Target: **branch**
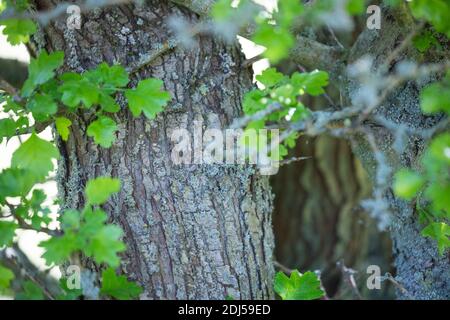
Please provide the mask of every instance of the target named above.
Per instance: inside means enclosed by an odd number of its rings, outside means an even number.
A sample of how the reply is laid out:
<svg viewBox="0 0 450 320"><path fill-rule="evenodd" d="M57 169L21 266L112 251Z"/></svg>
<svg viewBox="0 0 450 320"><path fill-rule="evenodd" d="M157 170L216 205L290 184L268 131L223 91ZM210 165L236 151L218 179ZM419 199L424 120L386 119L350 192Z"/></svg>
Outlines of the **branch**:
<svg viewBox="0 0 450 320"><path fill-rule="evenodd" d="M60 294L59 286L56 280L41 271L32 263L24 252L20 248L16 243L10 248L0 250L0 262L6 267L12 270L17 279L30 280L41 288L46 297L51 300L55 300L57 295Z"/></svg>
<svg viewBox="0 0 450 320"><path fill-rule="evenodd" d="M203 17L208 15L213 5L216 1L214 0L171 0L171 2L181 5L196 13L200 16Z"/></svg>
<svg viewBox="0 0 450 320"><path fill-rule="evenodd" d="M16 208L11 204L7 202L5 204L9 209L11 213L18 222L21 229L28 230L32 230L38 232L42 232L47 234L51 236L58 236L62 234L60 231L56 230L49 229L44 227L40 227L38 230L26 222L21 216L16 213Z"/></svg>
<svg viewBox="0 0 450 320"><path fill-rule="evenodd" d="M345 51L339 47L329 46L303 36L297 36L297 42L294 48L290 51L289 59L309 69L318 69L333 73L341 67L341 60Z"/></svg>
<svg viewBox="0 0 450 320"><path fill-rule="evenodd" d="M264 109L259 111L254 114L250 115L247 115L241 118L235 119L230 127L232 129L236 129L245 127L245 126L251 122L260 120L264 118L274 112L282 108L282 104L276 102L269 105Z"/></svg>
<svg viewBox="0 0 450 320"><path fill-rule="evenodd" d="M301 36L297 36L297 45L290 51L289 59L298 64L305 66L310 69L319 69L327 71L335 71L338 65L344 51L342 48L329 46L308 38ZM214 2L213 0L170 0L189 9L202 17L206 17L209 13ZM252 27L246 26L239 34L250 39L254 31Z"/></svg>
<svg viewBox="0 0 450 320"><path fill-rule="evenodd" d="M357 286L355 278L355 273L356 275L357 271L348 267L346 267L343 260L341 260L336 263L336 264L341 271L345 281L350 287L351 288L354 295L358 300L362 300L362 297Z"/></svg>

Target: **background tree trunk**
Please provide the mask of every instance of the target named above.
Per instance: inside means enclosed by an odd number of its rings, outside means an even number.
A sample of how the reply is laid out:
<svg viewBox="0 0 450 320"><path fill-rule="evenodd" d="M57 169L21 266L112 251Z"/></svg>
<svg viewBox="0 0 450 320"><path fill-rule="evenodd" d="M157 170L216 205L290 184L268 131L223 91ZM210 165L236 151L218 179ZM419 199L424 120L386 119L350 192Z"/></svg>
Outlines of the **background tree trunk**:
<svg viewBox="0 0 450 320"><path fill-rule="evenodd" d="M450 260L448 255L439 256L436 242L424 237L420 233L425 226L420 224L413 200L409 202L397 199L389 189L384 196L392 211L387 213L391 222L389 228L392 239L397 279L407 291L398 291L398 297L403 298L428 299L450 299ZM364 56L368 55L374 58L372 69L374 73L380 69L386 60L413 30L415 23L405 6L401 5L398 9L390 9L383 6L381 30L372 30L366 29L361 33L352 49L348 58L349 65ZM420 90L427 84L438 79L431 77L425 81L411 81L391 93L384 102L377 110L376 115L380 116L398 126L402 124L420 130L430 128L439 122L441 116L427 117L421 112L419 98ZM417 167L426 143L419 136L406 136L406 149L399 155L394 152L395 133L388 129L368 119L364 125L373 133L376 145L387 160L394 173L401 167ZM423 57L411 44L396 57L389 66L389 70L395 70L397 62L406 60L432 62L440 62L450 57L448 47L440 52L431 51ZM374 154L366 140L356 136L352 142L353 149L374 181L378 164L374 158ZM355 82L349 81L345 88L345 100L349 102L360 85Z"/></svg>
<svg viewBox="0 0 450 320"><path fill-rule="evenodd" d="M355 276L361 296L365 298L393 298L392 288L388 283L382 286L382 290L368 290L366 284L366 269L368 265L379 265L382 270L392 272L391 243L388 233L377 230L376 223L360 206L360 201L371 196L371 186L364 169L353 153L347 141L326 136L314 138L301 137L295 150L295 156L310 156L310 159L283 166L278 174L271 179L275 198L274 207L275 259L283 265L303 271L308 270L322 270L322 281L329 296L337 298L356 298L337 262L341 262L358 272Z"/></svg>
<svg viewBox="0 0 450 320"><path fill-rule="evenodd" d="M84 205L83 188L89 179L103 175L118 177L122 183L121 192L104 206L112 221L121 225L125 232L124 240L128 246L124 259L123 272L131 279L137 280L146 290L141 298L170 299L224 299L228 294L237 299L267 299L273 297L272 289L273 269L272 261L273 239L271 220L272 198L267 178L258 176L253 167L232 165L174 165L171 159L170 133L173 129L186 128L192 134L193 120L204 120L204 126L225 128L235 118L241 114L241 96L252 87L250 72L242 66L243 57L237 45L227 46L212 38L201 36L199 46L190 51L178 47L164 54L132 76L132 86L140 79L154 77L162 79L173 99L165 111L152 121L141 118L134 119L121 99L123 110L117 114L116 120L119 126L117 140L110 149L103 149L86 136L86 127L94 118L94 113L81 112L73 123L68 143L58 141L62 157L58 167L59 193L62 203L62 209L72 207L79 208ZM82 30L68 31L63 20L51 23L36 40L37 45L50 51L64 50L67 69L82 72L104 61L110 64L117 62L126 67L134 64L143 56L159 50L170 37L166 20L173 14L195 22L198 16L165 1L148 1L145 6L124 5L83 15ZM54 5L46 1L35 1L40 10ZM209 116L213 113L219 117Z"/></svg>
<svg viewBox="0 0 450 320"><path fill-rule="evenodd" d="M28 74L27 68L27 64L17 60L12 59L0 58L0 77L15 87L21 87L26 79Z"/></svg>

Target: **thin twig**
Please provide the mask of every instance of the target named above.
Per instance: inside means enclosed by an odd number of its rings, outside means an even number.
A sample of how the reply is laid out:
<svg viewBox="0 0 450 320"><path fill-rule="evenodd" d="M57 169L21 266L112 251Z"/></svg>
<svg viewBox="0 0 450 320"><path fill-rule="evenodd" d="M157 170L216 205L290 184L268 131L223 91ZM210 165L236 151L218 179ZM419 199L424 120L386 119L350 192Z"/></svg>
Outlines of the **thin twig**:
<svg viewBox="0 0 450 320"><path fill-rule="evenodd" d="M346 267L343 260L341 260L336 263L336 264L340 269L343 275L346 282L350 287L355 297L361 301L362 297L360 293L356 283L355 276L354 276L357 272L356 270Z"/></svg>
<svg viewBox="0 0 450 320"><path fill-rule="evenodd" d="M32 230L38 232L42 232L47 234L51 236L59 236L62 234L59 230L55 230L49 229L45 227L41 227L38 229L35 228L31 225L26 222L21 216L16 213L16 208L11 203L7 202L4 203L8 206L8 207L11 213L18 222L20 228L26 230Z"/></svg>
<svg viewBox="0 0 450 320"><path fill-rule="evenodd" d="M232 129L237 129L246 127L250 122L257 121L262 119L276 111L281 109L282 107L283 106L279 103L276 102L269 104L266 108L255 113L251 115L247 115L243 117L234 120L230 127Z"/></svg>
<svg viewBox="0 0 450 320"><path fill-rule="evenodd" d="M302 161L305 160L312 159L312 157L310 156L308 157L293 157L289 159L286 159L280 162L280 166L282 166L290 164L294 162Z"/></svg>
<svg viewBox="0 0 450 320"><path fill-rule="evenodd" d="M255 56L244 61L243 65L241 65L245 68L247 68L251 66L256 62L265 58L264 57L262 54L259 54Z"/></svg>
<svg viewBox="0 0 450 320"><path fill-rule="evenodd" d="M285 266L279 262L277 261L275 261L273 262L275 267L284 272L290 275L293 271L293 270Z"/></svg>
<svg viewBox="0 0 450 320"><path fill-rule="evenodd" d="M387 280L389 281L396 287L406 296L410 299L413 300L414 300L414 298L403 285L402 285L389 273L387 273L379 280L383 281Z"/></svg>

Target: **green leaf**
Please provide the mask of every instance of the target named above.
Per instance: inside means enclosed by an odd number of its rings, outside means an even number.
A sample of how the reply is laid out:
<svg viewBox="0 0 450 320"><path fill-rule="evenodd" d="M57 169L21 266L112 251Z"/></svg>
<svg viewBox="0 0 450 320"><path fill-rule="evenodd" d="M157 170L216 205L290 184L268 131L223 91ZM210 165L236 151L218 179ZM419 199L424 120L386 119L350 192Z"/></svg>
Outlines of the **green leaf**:
<svg viewBox="0 0 450 320"><path fill-rule="evenodd" d="M427 188L425 192L427 199L431 200L431 208L433 209L433 213L438 216L442 216L444 211L444 216L450 217L450 184L447 183L433 182Z"/></svg>
<svg viewBox="0 0 450 320"><path fill-rule="evenodd" d="M275 281L274 288L275 292L280 295L283 300L310 300L317 299L323 297L324 293L320 287L320 282L316 275L311 272L307 272L302 275L301 273L294 269L289 277L282 272L278 272L275 277Z"/></svg>
<svg viewBox="0 0 450 320"><path fill-rule="evenodd" d="M4 246L10 246L12 242L15 235L15 232L17 228L17 224L13 222L7 221L0 221L0 248Z"/></svg>
<svg viewBox="0 0 450 320"><path fill-rule="evenodd" d="M79 229L81 224L81 219L80 212L76 210L72 209L70 209L63 212L60 217L61 225L62 230L66 231Z"/></svg>
<svg viewBox="0 0 450 320"><path fill-rule="evenodd" d="M117 267L120 262L119 256L118 258L117 253L124 251L126 247L124 243L120 239L123 233L121 229L117 226L113 225L106 225L97 231L90 240L88 244L84 249L85 253L89 256L93 257L97 263L105 263L113 267Z"/></svg>
<svg viewBox="0 0 450 320"><path fill-rule="evenodd" d="M116 254L125 250L125 244L120 239L122 231L118 226L112 225L104 225L108 217L104 211L99 209L95 210L87 209L83 213L84 218L81 224L77 235L84 253L88 256L93 257L97 263L106 263L113 267L118 267L120 260Z"/></svg>
<svg viewBox="0 0 450 320"><path fill-rule="evenodd" d="M112 178L104 177L101 177L88 181L86 188L86 192L88 203L92 205L102 204L105 203L112 194L119 192L120 188L120 180Z"/></svg>
<svg viewBox="0 0 450 320"><path fill-rule="evenodd" d="M135 117L139 116L142 111L149 120L155 118L156 114L162 111L164 106L166 106L168 101L171 99L169 92L162 90L163 83L162 80L150 78L152 79L141 80L135 89L130 89L125 91L125 95L128 101L130 110Z"/></svg>
<svg viewBox="0 0 450 320"><path fill-rule="evenodd" d="M11 270L0 265L0 290L9 288L10 284L10 283L14 278L15 277L13 272Z"/></svg>
<svg viewBox="0 0 450 320"><path fill-rule="evenodd" d="M70 258L71 254L79 249L77 238L75 234L71 232L67 232L61 236L53 237L47 240L40 243L39 246L45 249L45 253L41 256L46 260L46 264L50 266L53 263L60 264L66 261Z"/></svg>
<svg viewBox="0 0 450 320"><path fill-rule="evenodd" d="M325 93L323 88L327 86L329 82L329 76L327 72L315 70L309 73L300 73L296 72L292 75L291 80L292 85L296 87L300 90L305 92L313 96L316 96Z"/></svg>
<svg viewBox="0 0 450 320"><path fill-rule="evenodd" d="M347 10L349 14L354 15L358 15L364 13L364 12L366 8L365 0L348 0L347 3Z"/></svg>
<svg viewBox="0 0 450 320"><path fill-rule="evenodd" d="M104 62L97 66L97 68L86 73L86 77L91 80L99 84L102 84L109 88L124 87L128 84L129 81L128 74L124 68L120 65L116 65L110 66Z"/></svg>
<svg viewBox="0 0 450 320"><path fill-rule="evenodd" d="M231 0L218 0L213 3L210 14L213 19L218 22L221 22L229 20L236 11L236 9L231 6L232 2Z"/></svg>
<svg viewBox="0 0 450 320"><path fill-rule="evenodd" d="M428 151L433 159L440 162L450 165L450 133L443 133L433 139L428 149Z"/></svg>
<svg viewBox="0 0 450 320"><path fill-rule="evenodd" d="M69 128L72 124L71 120L67 119L69 118L61 117L57 117L55 120L55 124L57 131L61 137L63 141L67 141L68 140L69 132L70 134Z"/></svg>
<svg viewBox="0 0 450 320"><path fill-rule="evenodd" d="M64 82L58 89L59 92L62 93L61 101L67 106L73 108L80 106L80 104L83 104L85 108L90 108L91 106L99 103L100 95L101 91L97 86L89 81L78 74L66 74L64 78Z"/></svg>
<svg viewBox="0 0 450 320"><path fill-rule="evenodd" d="M414 197L417 193L423 186L425 182L424 178L419 174L410 170L403 169L396 173L393 187L396 195L406 199L410 199Z"/></svg>
<svg viewBox="0 0 450 320"><path fill-rule="evenodd" d="M282 1L278 1L278 12L276 12L275 17L277 24L281 25L287 29L291 26L292 22L302 13L304 9L303 5L300 1L296 0L284 0Z"/></svg>
<svg viewBox="0 0 450 320"><path fill-rule="evenodd" d="M87 241L96 234L98 230L102 228L107 220L107 215L103 210L99 209L93 210L89 207L82 212L83 220L80 226L79 233L78 232L79 237Z"/></svg>
<svg viewBox="0 0 450 320"><path fill-rule="evenodd" d="M13 154L11 163L13 167L25 169L29 171L36 180L40 181L44 179L49 172L53 170L53 166L52 159L59 159L59 153L56 147L51 143L38 137L34 132L28 140L21 144L19 148Z"/></svg>
<svg viewBox="0 0 450 320"><path fill-rule="evenodd" d="M27 108L32 112L34 119L41 122L47 120L49 117L57 112L58 107L56 103L50 95L44 94L37 94L27 102Z"/></svg>
<svg viewBox="0 0 450 320"><path fill-rule="evenodd" d="M0 24L5 26L2 33L7 36L7 41L13 45L17 45L23 43L28 43L30 35L36 32L37 29L35 24L32 20L28 19L8 19L6 20L0 20Z"/></svg>
<svg viewBox="0 0 450 320"><path fill-rule="evenodd" d="M290 33L288 29L283 28L265 23L260 26L256 31L253 37L253 41L257 44L264 46L266 49L263 53L264 56L269 59L271 63L276 63L288 56L290 48L294 45L295 39Z"/></svg>
<svg viewBox="0 0 450 320"><path fill-rule="evenodd" d="M413 44L414 46L419 52L424 53L433 45L439 45L438 41L430 31L426 31L418 35L413 38Z"/></svg>
<svg viewBox="0 0 450 320"><path fill-rule="evenodd" d="M26 196L34 185L34 179L30 175L28 170L15 168L7 168L0 173L0 202L7 197L11 197Z"/></svg>
<svg viewBox="0 0 450 320"><path fill-rule="evenodd" d="M122 275L118 276L115 272L113 268L109 268L104 270L102 274L102 281L101 294L111 296L117 299L124 300L129 300L134 298L138 298L142 292L142 288L133 282L128 281L126 277Z"/></svg>
<svg viewBox="0 0 450 320"><path fill-rule="evenodd" d="M29 67L28 79L26 80L22 89L22 95L27 98L33 91L37 86L43 84L54 77L56 69L60 67L63 63L64 55L62 51L58 51L48 54L43 50L36 59L31 59Z"/></svg>
<svg viewBox="0 0 450 320"><path fill-rule="evenodd" d="M39 287L34 283L30 281L25 281L22 286L24 291L16 295L16 299L19 300L43 300L44 296L41 288Z"/></svg>
<svg viewBox="0 0 450 320"><path fill-rule="evenodd" d="M102 92L99 97L99 103L104 111L107 112L114 113L120 110L120 106L116 103L115 99L108 95Z"/></svg>
<svg viewBox="0 0 450 320"><path fill-rule="evenodd" d="M16 124L14 120L7 118L3 119L0 119L0 143L2 142L3 138L7 138L8 139L12 137L16 134Z"/></svg>
<svg viewBox="0 0 450 320"><path fill-rule="evenodd" d="M87 129L87 134L89 137L93 137L95 142L105 148L109 148L116 139L115 134L117 130L117 125L114 120L108 117L102 116L96 120L89 125Z"/></svg>
<svg viewBox="0 0 450 320"><path fill-rule="evenodd" d="M82 289L69 289L67 285L67 279L65 278L61 278L59 282L62 293L57 296L58 301L59 300L76 300L83 294Z"/></svg>
<svg viewBox="0 0 450 320"><path fill-rule="evenodd" d="M426 237L430 237L436 240L438 244L438 250L440 255L443 255L446 249L450 248L450 226L444 223L440 222L440 223L436 222L432 223L422 230L422 235Z"/></svg>
<svg viewBox="0 0 450 320"><path fill-rule="evenodd" d="M285 79L285 76L274 68L269 68L265 70L264 70L261 75L256 75L256 80L260 82L265 86L268 88L276 85L284 79Z"/></svg>
<svg viewBox="0 0 450 320"><path fill-rule="evenodd" d="M267 107L267 104L262 103L262 100L266 95L263 91L255 89L245 94L243 104L243 109L245 114L247 115L251 115Z"/></svg>
<svg viewBox="0 0 450 320"><path fill-rule="evenodd" d="M417 18L421 18L426 20L430 22L438 32L445 33L447 37L450 37L450 19L447 18L450 16L450 3L446 0L415 0L409 2L413 15Z"/></svg>
<svg viewBox="0 0 450 320"><path fill-rule="evenodd" d="M441 83L433 83L424 88L421 92L420 97L420 102L422 111L427 114L431 114L443 111L450 115L450 87L446 87Z"/></svg>

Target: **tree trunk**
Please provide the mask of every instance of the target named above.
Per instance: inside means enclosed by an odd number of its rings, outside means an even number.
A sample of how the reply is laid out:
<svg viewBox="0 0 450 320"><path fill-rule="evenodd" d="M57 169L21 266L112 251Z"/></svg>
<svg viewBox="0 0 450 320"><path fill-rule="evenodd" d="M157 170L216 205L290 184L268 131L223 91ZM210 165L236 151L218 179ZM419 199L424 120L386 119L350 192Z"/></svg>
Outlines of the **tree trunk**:
<svg viewBox="0 0 450 320"><path fill-rule="evenodd" d="M387 233L378 231L375 221L361 208L361 201L371 196L371 186L367 176L359 161L353 154L347 141L326 136L320 136L315 138L301 138L295 150L296 156L308 156L312 158L282 167L277 175L272 178L275 200L274 205L275 257L277 261L290 268L297 268L302 271L307 270L321 270L323 283L329 297L342 298L356 298L337 263L343 261L345 265L357 271L357 284L363 298L393 298L393 292L389 286L383 286L382 290L366 290L366 269L368 265L379 265L382 270L393 272L391 268L391 243Z"/></svg>
<svg viewBox="0 0 450 320"><path fill-rule="evenodd" d="M267 178L259 176L253 167L234 165L175 165L171 159L172 144L169 134L175 129L186 128L193 135L193 121L203 119L204 126L225 128L235 118L241 115L241 96L252 87L251 73L243 67L243 57L237 45L225 45L212 37L200 36L197 47L190 51L179 47L165 53L131 77L133 87L139 79L154 77L162 79L173 100L155 120L150 121L142 117L134 119L122 101L122 109L115 118L119 126L117 140L110 149L101 148L86 136L86 127L93 119L93 114L79 113L71 128L71 134L67 143L58 141L62 157L58 167L59 193L63 209L71 207L80 208L84 205L83 188L89 179L103 175L118 177L122 183L121 192L104 206L111 219L124 229L127 248L124 258L123 271L130 279L136 280L146 289L141 298L160 299L224 299L228 294L236 299L267 299L273 297L272 288L273 270L272 261L273 239L271 220L272 198ZM146 5L139 7L128 5L101 10L84 15L82 30L68 31L64 21L56 21L44 29L45 43L37 43L48 50L64 50L67 69L82 72L104 61L110 64L117 62L126 67L133 65L143 56L159 50L170 37L167 20L173 14L195 22L198 18L187 10L164 1L147 1ZM38 9L53 6L45 1L37 1Z"/></svg>
<svg viewBox="0 0 450 320"><path fill-rule="evenodd" d="M393 241L393 251L397 273L397 279L407 291L398 291L398 297L403 298L428 299L450 299L450 261L449 256L439 256L436 243L428 238L423 237L419 232L425 227L420 224L414 201L409 202L397 199L389 189L384 196L391 209L389 216L391 237ZM414 23L410 14L401 6L398 10L383 8L381 30L371 30L367 29L361 33L348 58L349 65L365 55L373 56L374 61L372 70L374 74L392 53L412 31ZM439 116L431 117L424 116L420 109L419 92L427 83L438 80L430 77L427 81L410 81L390 94L381 106L377 110L376 114L392 122L396 126L405 125L420 130L432 127L441 120ZM375 142L381 152L386 158L393 172L404 166L416 168L426 144L419 136L406 136L407 146L400 156L395 153L394 148L395 137L392 131L368 120L365 125L374 133ZM429 53L424 57L411 45L396 58L388 68L394 71L396 63L403 60L439 62L450 57L448 48L444 49L443 53ZM369 144L363 139L356 137L353 141L353 148L374 181L377 164ZM348 102L358 88L358 84L351 81L346 86L346 99Z"/></svg>

